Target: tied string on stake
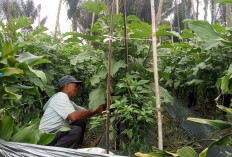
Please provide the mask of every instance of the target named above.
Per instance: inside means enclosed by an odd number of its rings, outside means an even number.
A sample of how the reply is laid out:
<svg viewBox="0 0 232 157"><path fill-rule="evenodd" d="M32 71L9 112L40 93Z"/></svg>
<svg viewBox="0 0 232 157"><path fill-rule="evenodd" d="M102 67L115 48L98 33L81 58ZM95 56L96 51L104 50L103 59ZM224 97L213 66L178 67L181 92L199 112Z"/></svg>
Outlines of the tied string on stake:
<svg viewBox="0 0 232 157"><path fill-rule="evenodd" d="M117 37L106 35L103 36L106 37L103 42L108 42L110 40L114 41L117 40L125 40L125 38L123 37ZM152 39L151 38L145 39L147 38L126 38L126 40L139 40L148 41L152 41Z"/></svg>

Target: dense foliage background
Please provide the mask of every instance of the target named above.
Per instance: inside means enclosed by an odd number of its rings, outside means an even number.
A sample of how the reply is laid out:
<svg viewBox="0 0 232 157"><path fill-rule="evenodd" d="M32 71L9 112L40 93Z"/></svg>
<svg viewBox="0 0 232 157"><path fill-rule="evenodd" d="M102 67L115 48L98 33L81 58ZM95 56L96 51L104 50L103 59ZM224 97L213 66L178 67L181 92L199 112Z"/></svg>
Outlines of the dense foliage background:
<svg viewBox="0 0 232 157"><path fill-rule="evenodd" d="M79 7L86 12L94 13L98 16L91 28L86 25L82 25L85 31L81 33L74 32L59 33L55 41L52 35L46 34L47 28L42 26L32 29L33 17L26 14L22 16L13 16L9 19L0 22L0 72L4 74L0 78L0 138L5 140L43 144L49 143L54 135L46 135L38 130L39 120L43 112L43 105L57 90L57 82L61 76L69 74L85 82L80 88L76 103L94 110L100 105L106 103L106 87L108 56L108 45L111 16L106 12L110 9L105 3L88 1ZM210 24L206 21L194 20L184 20L180 27L174 31L170 25L160 25L156 35L158 39L158 58L161 102L168 104L173 104L173 96L186 100L189 106L198 105L204 118L217 118L218 110L213 100L219 95L226 95L231 94L231 86L230 81L232 73L231 58L231 27L225 27L223 23L215 23ZM113 124L120 122L122 127L120 149L129 151L130 155L137 151L147 151L145 138L149 130L154 124L156 116L153 77L151 39L152 28L148 20L142 21L130 12L126 18L127 27L129 64L125 63L124 23L123 14L115 14L114 28L111 79L112 98L111 103L111 138L113 138L115 129ZM214 124L219 124L224 129L231 128L231 118L224 117L223 121L216 120ZM104 115L93 122L95 126L103 124ZM228 141L222 144L231 143L231 133L221 138ZM230 115L232 111L228 108L219 107ZM169 3L165 0L164 5L175 7L174 3ZM31 138L23 138L31 130ZM141 15L139 11L137 16L141 16L146 13L141 10ZM212 124L212 121L205 120L202 122ZM189 12L189 17L186 16L182 19L191 18ZM42 139L49 139L42 142L38 136ZM184 5L182 1L179 6Z"/></svg>

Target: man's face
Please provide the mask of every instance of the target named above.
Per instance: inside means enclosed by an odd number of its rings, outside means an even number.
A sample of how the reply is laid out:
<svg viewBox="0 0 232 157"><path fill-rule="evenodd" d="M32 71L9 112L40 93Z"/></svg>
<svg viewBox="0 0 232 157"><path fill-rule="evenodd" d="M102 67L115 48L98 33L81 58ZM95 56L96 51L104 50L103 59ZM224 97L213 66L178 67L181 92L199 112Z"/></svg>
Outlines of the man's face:
<svg viewBox="0 0 232 157"><path fill-rule="evenodd" d="M77 83L69 83L67 87L68 87L68 92L69 90L68 95L70 99L74 98L77 94L78 90L78 86Z"/></svg>

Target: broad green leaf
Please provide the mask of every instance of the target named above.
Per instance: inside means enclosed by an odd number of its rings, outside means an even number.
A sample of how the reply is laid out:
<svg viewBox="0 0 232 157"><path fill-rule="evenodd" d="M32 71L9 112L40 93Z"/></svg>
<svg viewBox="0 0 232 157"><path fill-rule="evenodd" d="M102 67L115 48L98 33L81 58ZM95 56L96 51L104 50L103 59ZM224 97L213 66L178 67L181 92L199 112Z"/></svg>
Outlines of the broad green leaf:
<svg viewBox="0 0 232 157"><path fill-rule="evenodd" d="M14 23L12 24L11 29L12 31L16 32L18 29L27 27L31 26L32 23L33 25L33 21L30 19L24 16L25 17L20 17L19 19L15 19Z"/></svg>
<svg viewBox="0 0 232 157"><path fill-rule="evenodd" d="M24 70L27 75L32 75L33 74L40 78L43 82L45 84L47 84L47 79L45 73L43 71L37 70L32 69L27 63L23 62L23 63L18 64L18 67L23 70Z"/></svg>
<svg viewBox="0 0 232 157"><path fill-rule="evenodd" d="M88 51L86 52L85 52L78 54L75 58L70 60L71 65L77 65L75 64L80 63L91 60L91 59L95 59L96 58L94 52L92 51Z"/></svg>
<svg viewBox="0 0 232 157"><path fill-rule="evenodd" d="M224 76L221 80L221 89L223 94L229 91L229 86L228 88L230 77L230 75L228 75Z"/></svg>
<svg viewBox="0 0 232 157"><path fill-rule="evenodd" d="M46 145L50 143L54 138L56 135L55 133L48 134L48 133L43 132L39 131L39 138L38 136L39 140L35 143L41 145Z"/></svg>
<svg viewBox="0 0 232 157"><path fill-rule="evenodd" d="M2 56L3 58L10 54L11 54L12 50L13 52L13 47L11 43L7 41L5 41L4 45L3 43L2 52Z"/></svg>
<svg viewBox="0 0 232 157"><path fill-rule="evenodd" d="M37 65L47 63L53 63L49 60L45 59L40 59L42 60L39 60L33 63L33 65Z"/></svg>
<svg viewBox="0 0 232 157"><path fill-rule="evenodd" d="M19 89L21 89L25 92L29 94L31 94L36 95L39 99L40 97L40 93L38 87L27 86L21 85L13 85L15 86L11 86Z"/></svg>
<svg viewBox="0 0 232 157"><path fill-rule="evenodd" d="M21 99L22 95L16 94L17 91L14 89L16 88L8 87L3 88L5 89L5 91L7 94L10 100L11 99L19 99L17 100Z"/></svg>
<svg viewBox="0 0 232 157"><path fill-rule="evenodd" d="M230 108L225 107L221 105L217 105L217 107L225 112L230 115L232 115L232 109Z"/></svg>
<svg viewBox="0 0 232 157"><path fill-rule="evenodd" d="M184 147L182 148L177 150L177 155L178 153L179 157L198 157L198 156L194 149L190 147Z"/></svg>
<svg viewBox="0 0 232 157"><path fill-rule="evenodd" d="M200 119L202 118L193 118L190 117L186 119L188 120L199 123L206 124L207 124L218 130L222 130L228 128L232 126L232 123L226 121L218 120Z"/></svg>
<svg viewBox="0 0 232 157"><path fill-rule="evenodd" d="M167 90L168 89L166 89L161 86L159 86L160 96L163 100L163 102L171 102L169 103L174 104L174 102L173 98L169 93Z"/></svg>
<svg viewBox="0 0 232 157"><path fill-rule="evenodd" d="M48 30L49 29L43 26L41 28L37 29L34 31L33 31L32 35L34 36Z"/></svg>
<svg viewBox="0 0 232 157"><path fill-rule="evenodd" d="M189 29L185 28L183 31L183 34L182 32L181 36L183 39L189 38L188 39L190 38L194 38L195 36Z"/></svg>
<svg viewBox="0 0 232 157"><path fill-rule="evenodd" d="M207 21L195 20L184 20L184 21L189 23L189 25L200 37L204 39L217 40L223 40L220 36Z"/></svg>
<svg viewBox="0 0 232 157"><path fill-rule="evenodd" d="M232 65L231 63L228 69L228 73L227 71L228 74L232 74Z"/></svg>
<svg viewBox="0 0 232 157"><path fill-rule="evenodd" d="M232 134L228 134L230 135L227 135L223 137L218 140L214 141L216 142L211 143L209 147L203 150L199 155L199 157L207 157L208 150L209 150L214 146L225 146L232 142L231 136Z"/></svg>
<svg viewBox="0 0 232 157"><path fill-rule="evenodd" d="M152 147L153 151L153 152L146 154L141 153L139 152L135 153L136 156L141 157L178 157L179 155L172 153L171 153L167 151L160 150L154 146Z"/></svg>
<svg viewBox="0 0 232 157"><path fill-rule="evenodd" d="M195 79L192 80L188 82L185 83L189 86L194 85L198 85L204 82L203 80Z"/></svg>
<svg viewBox="0 0 232 157"><path fill-rule="evenodd" d="M90 94L89 95L89 107L91 111L93 111L97 109L100 105L105 104L106 100L106 88L102 87L104 86L100 86L96 89L92 90Z"/></svg>
<svg viewBox="0 0 232 157"><path fill-rule="evenodd" d="M81 7L85 9L90 13L100 14L100 12L108 10L107 9L107 5L103 2L95 2L91 0L88 0L88 1L82 4Z"/></svg>
<svg viewBox="0 0 232 157"><path fill-rule="evenodd" d="M36 136L38 136L39 130L40 119L39 121L38 117L33 124L27 127L26 127L19 131L14 135L13 136L10 141L14 142L18 142L27 143L36 144Z"/></svg>
<svg viewBox="0 0 232 157"><path fill-rule="evenodd" d="M16 60L21 63L24 62L25 62L30 65L31 64L32 64L37 61L42 59L44 57L42 56L36 56L28 52L25 52L21 54L20 55Z"/></svg>
<svg viewBox="0 0 232 157"><path fill-rule="evenodd" d="M215 3L232 3L232 0L216 0Z"/></svg>
<svg viewBox="0 0 232 157"><path fill-rule="evenodd" d="M116 62L113 58L112 60L111 65L111 76L113 76L117 73L120 68L125 68L126 66L125 61L121 60Z"/></svg>
<svg viewBox="0 0 232 157"><path fill-rule="evenodd" d="M0 72L3 73L4 76L10 76L16 74L24 74L24 71L18 68L8 67L5 68L1 69L0 68Z"/></svg>
<svg viewBox="0 0 232 157"><path fill-rule="evenodd" d="M14 126L13 122L13 118L10 116L5 116L1 119L3 120L0 120L0 139L2 139L6 141L10 141L9 140L11 137L13 130L13 124Z"/></svg>
<svg viewBox="0 0 232 157"><path fill-rule="evenodd" d="M98 74L95 75L91 78L90 79L91 85L94 86L99 83L101 79L105 79L107 75L107 71L105 70L100 71Z"/></svg>

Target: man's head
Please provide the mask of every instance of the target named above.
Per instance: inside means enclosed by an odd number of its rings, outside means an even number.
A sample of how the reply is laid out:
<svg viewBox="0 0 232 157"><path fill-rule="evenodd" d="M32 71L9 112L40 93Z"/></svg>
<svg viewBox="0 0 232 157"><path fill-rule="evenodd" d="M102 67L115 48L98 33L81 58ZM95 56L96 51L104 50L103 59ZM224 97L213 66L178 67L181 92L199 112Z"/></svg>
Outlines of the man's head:
<svg viewBox="0 0 232 157"><path fill-rule="evenodd" d="M58 84L60 91L61 91L67 94L69 97L71 99L75 97L77 93L78 89L78 84L80 84L83 82L81 81L76 80L76 78L74 78L74 77L70 75L65 75L67 76L63 76L59 81Z"/></svg>

